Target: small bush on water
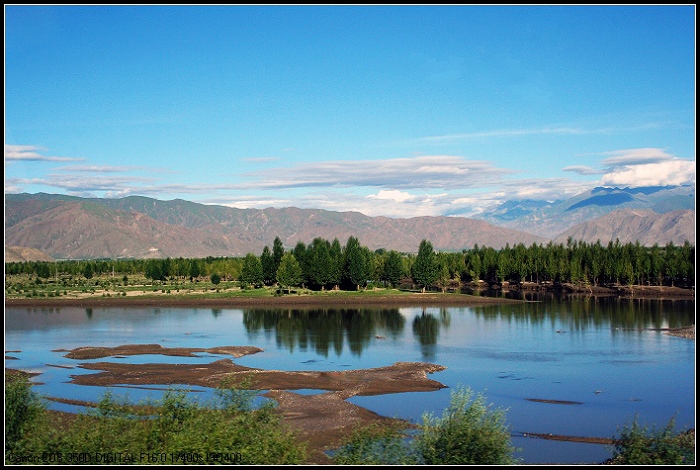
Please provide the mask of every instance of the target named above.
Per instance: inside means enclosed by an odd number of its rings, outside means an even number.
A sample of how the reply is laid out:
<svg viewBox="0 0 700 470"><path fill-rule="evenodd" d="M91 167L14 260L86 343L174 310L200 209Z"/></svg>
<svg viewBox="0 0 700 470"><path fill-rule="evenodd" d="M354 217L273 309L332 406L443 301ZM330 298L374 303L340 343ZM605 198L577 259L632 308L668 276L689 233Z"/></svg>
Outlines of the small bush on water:
<svg viewBox="0 0 700 470"><path fill-rule="evenodd" d="M333 463L340 465L413 465L422 463L422 458L410 444L407 440L407 436L404 430L394 425L374 424L356 429L337 451L332 455Z"/></svg>
<svg viewBox="0 0 700 470"><path fill-rule="evenodd" d="M620 465L695 465L695 443L694 432L675 433L675 420L671 419L663 429L650 428L639 424L635 418L632 424L623 427L613 452L613 457L609 463Z"/></svg>
<svg viewBox="0 0 700 470"><path fill-rule="evenodd" d="M482 394L478 394L472 401L474 395L470 388L456 390L452 393L450 406L443 412L442 418L435 418L429 414L423 417L422 433L417 437L417 444L426 464L431 465L467 464L480 465L505 465L517 463L512 456L515 449L511 444L509 430L505 423L505 411L501 409L491 410Z"/></svg>
<svg viewBox="0 0 700 470"><path fill-rule="evenodd" d="M450 406L444 411L442 418L425 415L420 429L412 440L408 441L407 436L395 427L370 427L356 430L332 458L336 464L417 464L440 465L456 464L491 465L505 465L518 463L512 455L516 449L511 446L510 433L505 423L505 411L500 409L492 410L486 405L484 396L480 394L473 400L474 393L468 388L455 390L452 394Z"/></svg>

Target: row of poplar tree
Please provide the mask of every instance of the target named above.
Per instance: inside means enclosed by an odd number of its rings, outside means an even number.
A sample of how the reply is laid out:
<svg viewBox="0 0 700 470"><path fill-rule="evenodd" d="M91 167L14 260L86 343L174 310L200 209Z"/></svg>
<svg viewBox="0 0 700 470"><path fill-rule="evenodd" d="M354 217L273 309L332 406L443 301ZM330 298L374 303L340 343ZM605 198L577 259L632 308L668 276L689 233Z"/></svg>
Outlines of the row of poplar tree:
<svg viewBox="0 0 700 470"><path fill-rule="evenodd" d="M373 283L395 286L409 281L422 288L439 287L443 290L453 282L484 281L490 283L551 282L584 285L666 285L688 287L695 285L695 247L686 241L683 245L668 244L649 247L616 241L604 245L599 241L593 244L568 239L567 245L554 243L507 246L499 250L476 245L471 249L460 252L436 252L428 239L421 242L417 254L381 249L372 251L351 235L344 246L335 238L332 242L318 237L308 245L300 241L290 250L285 249L279 237L275 238L272 248L265 246L260 256L250 252L244 258L212 257L195 259L187 258L100 260L6 263L6 275L26 273L45 278L61 275L83 276L88 279L101 274L142 274L155 281L183 278L197 279L206 276L217 281L221 279L236 280L247 286L307 287L313 289L338 289L355 290Z"/></svg>

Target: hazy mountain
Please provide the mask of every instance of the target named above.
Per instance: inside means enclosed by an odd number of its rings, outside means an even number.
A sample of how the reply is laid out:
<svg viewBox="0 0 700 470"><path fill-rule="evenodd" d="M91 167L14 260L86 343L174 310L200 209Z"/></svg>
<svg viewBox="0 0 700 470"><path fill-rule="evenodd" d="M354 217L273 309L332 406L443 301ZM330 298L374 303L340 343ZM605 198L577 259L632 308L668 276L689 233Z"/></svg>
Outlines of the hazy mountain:
<svg viewBox="0 0 700 470"><path fill-rule="evenodd" d="M549 203L537 201L511 201L490 214L501 225L462 217L422 217L399 219L366 216L360 213L292 208L242 209L200 204L182 200L163 201L145 197L129 197L118 199L86 198L45 194L9 194L5 196L5 244L38 249L55 258L132 258L242 256L249 252L260 254L266 245L271 248L275 237L279 236L285 246L292 249L299 240L307 244L317 237L332 240L336 237L343 245L351 235L371 249L385 248L414 253L423 239L430 240L437 251L457 251L471 248L476 244L500 249L506 245L544 243L553 240L564 243L569 236L588 242L618 240L623 243L639 241L645 245L673 243L681 244L687 239L694 243L695 232L694 210L676 210L657 213L651 208L668 208L686 204L695 197L686 189L675 188L599 188L568 200ZM618 210L629 204L645 206L641 208Z"/></svg>
<svg viewBox="0 0 700 470"><path fill-rule="evenodd" d="M593 220L620 209L649 209L660 215L673 211L695 209L695 186L655 186L653 187L623 188L612 188L598 187L566 200L546 202L525 200L519 201L508 201L484 213L480 218L496 225L511 229L535 234L544 238L551 239L577 225Z"/></svg>
<svg viewBox="0 0 700 470"><path fill-rule="evenodd" d="M637 241L642 245L650 246L657 242L661 245L671 242L677 245L681 245L687 240L694 244L695 220L695 213L691 210L680 210L668 212L664 214L658 214L651 210L620 209L609 213L599 218L579 224L562 233L554 242L565 243L569 237L590 243L594 243L598 240L605 244L616 239L623 243Z"/></svg>
<svg viewBox="0 0 700 470"><path fill-rule="evenodd" d="M199 204L181 200L163 201L142 197L129 197L121 199L83 198L42 194L6 195L6 244L26 246L42 250L57 258L117 258L241 256L249 252L260 254L266 245L271 247L275 237L279 236L285 246L291 249L299 241L309 244L317 236L331 241L336 237L343 245L351 235L371 249L383 248L415 253L422 239L429 239L437 250L461 250L478 244L500 248L506 245L541 243L546 240L530 234L497 227L483 221L454 217L421 217L406 219L394 219L383 217L369 217L359 213L291 208L277 209L240 209Z"/></svg>
<svg viewBox="0 0 700 470"><path fill-rule="evenodd" d="M5 262L14 262L37 261L46 261L51 262L55 260L45 252L32 248L20 246L5 246Z"/></svg>

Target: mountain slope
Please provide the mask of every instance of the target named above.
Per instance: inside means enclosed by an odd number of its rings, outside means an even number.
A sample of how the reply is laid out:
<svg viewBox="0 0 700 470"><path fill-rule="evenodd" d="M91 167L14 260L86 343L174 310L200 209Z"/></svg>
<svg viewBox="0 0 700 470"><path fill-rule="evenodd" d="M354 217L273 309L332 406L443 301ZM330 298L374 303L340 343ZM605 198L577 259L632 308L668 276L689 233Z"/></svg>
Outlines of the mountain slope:
<svg viewBox="0 0 700 470"><path fill-rule="evenodd" d="M638 241L641 245L650 246L656 243L663 246L670 241L677 245L681 245L687 240L694 244L695 222L695 212L688 210L680 210L659 214L651 210L643 210L621 209L609 213L599 218L579 224L569 229L556 238L554 242L563 243L570 237L574 240L578 240L593 244L598 240L604 243L618 239L623 243Z"/></svg>
<svg viewBox="0 0 700 470"><path fill-rule="evenodd" d="M545 238L553 238L577 225L603 216L618 209L630 209L639 210L650 209L659 214L680 210L695 210L695 193L694 186L653 186L655 187L620 188L598 187L568 199L548 202L524 200L520 201L508 201L484 213L480 218L496 225L516 230L529 232Z"/></svg>
<svg viewBox="0 0 700 470"><path fill-rule="evenodd" d="M22 246L5 246L5 262L45 261L49 262L53 262L54 260L51 256L46 253L36 249Z"/></svg>
<svg viewBox="0 0 700 470"><path fill-rule="evenodd" d="M383 248L415 253L422 239L429 239L437 250L460 250L472 247L476 244L497 248L522 242L528 244L545 242L540 237L495 226L482 221L455 217L423 217L408 219L394 219L383 217L370 217L354 212L338 212L292 208L255 210L204 205L180 200L162 201L141 197L131 197L120 199L90 199L42 194L34 195L6 195L6 244L27 246L42 250L57 258L118 258L242 256L249 252L260 254L266 245L271 247L275 237L279 236L284 245L291 248L299 241L309 244L317 236L331 241L336 237L343 245L351 235L371 249Z"/></svg>
<svg viewBox="0 0 700 470"><path fill-rule="evenodd" d="M430 240L437 251L457 251L471 248L476 244L499 249L507 245L555 242L564 244L568 238L594 243L618 239L623 243L639 241L643 245L695 242L695 210L676 210L659 214L648 208L612 210L616 201L647 197L651 194L665 193L665 197L647 200L644 204L673 206L687 203L687 197L669 189L651 189L635 192L628 189L624 196L617 190L588 192L572 199L549 204L530 202L505 206L500 218L514 224L519 221L537 233L550 234L542 237L525 232L497 226L485 221L458 217L420 217L401 219L368 216L355 212L339 212L293 208L241 209L195 203L182 200L162 201L144 197L128 197L120 199L83 198L45 194L6 194L5 214L6 220L5 243L40 250L55 258L134 258L240 256L250 253L260 254L265 245L271 247L275 237L279 237L288 249L300 241L308 244L317 236L331 241L336 238L343 244L353 235L371 249L385 248L414 253L423 239ZM594 217L602 209L603 215Z"/></svg>

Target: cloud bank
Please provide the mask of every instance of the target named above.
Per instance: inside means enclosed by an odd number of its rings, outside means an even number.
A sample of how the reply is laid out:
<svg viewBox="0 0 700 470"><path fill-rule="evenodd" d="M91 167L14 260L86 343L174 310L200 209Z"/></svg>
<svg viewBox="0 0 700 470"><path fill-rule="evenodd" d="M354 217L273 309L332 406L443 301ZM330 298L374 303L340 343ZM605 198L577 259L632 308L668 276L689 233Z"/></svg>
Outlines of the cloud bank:
<svg viewBox="0 0 700 470"><path fill-rule="evenodd" d="M225 184L201 182L187 183L172 180L170 171L167 182L159 176L163 169L138 167L101 165L72 165L57 167L40 178L5 178L5 193L18 193L29 187L81 196L100 197L121 197L139 195L168 199L198 195L197 202L245 208L287 207L316 208L338 211L356 211L372 216L404 217L447 215L474 217L509 200L562 200L598 186L657 186L695 184L695 161L676 157L657 147L619 150L601 154L600 168L579 165L562 167L562 171L592 178L583 182L564 178L519 178L516 170L498 167L488 162L455 155L430 155L405 158L366 160L307 162L287 167L280 166L246 174ZM61 162L83 160L66 157L47 157L35 146L5 145L6 161L25 161Z"/></svg>

